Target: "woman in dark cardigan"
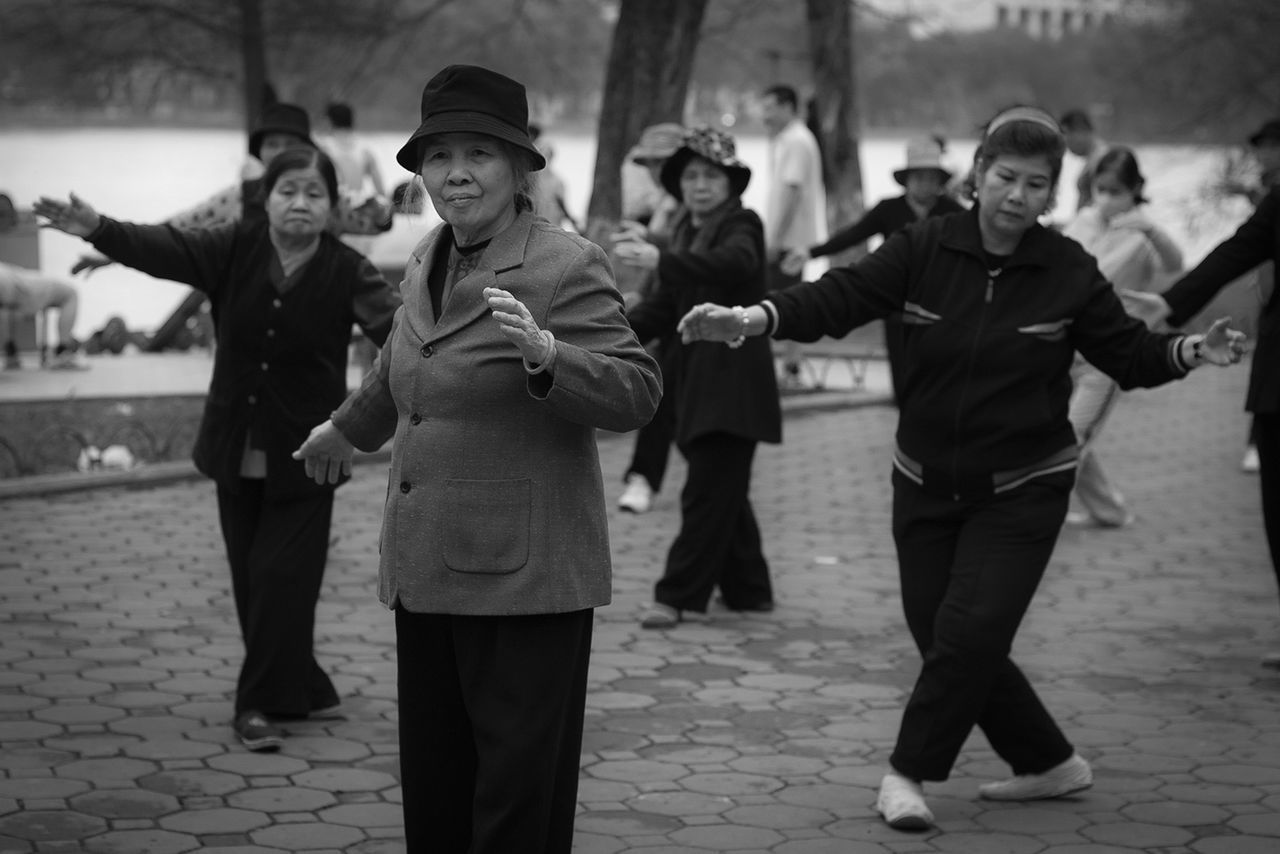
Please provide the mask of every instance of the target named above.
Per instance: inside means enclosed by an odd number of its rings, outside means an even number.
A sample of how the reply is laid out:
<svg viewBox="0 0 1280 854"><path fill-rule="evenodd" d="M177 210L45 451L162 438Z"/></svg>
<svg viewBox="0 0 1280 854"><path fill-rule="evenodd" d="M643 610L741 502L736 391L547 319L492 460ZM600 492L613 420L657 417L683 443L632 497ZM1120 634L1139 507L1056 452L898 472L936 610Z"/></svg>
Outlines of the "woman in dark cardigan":
<svg viewBox="0 0 1280 854"><path fill-rule="evenodd" d="M276 719L300 718L338 705L339 695L313 655L314 614L327 557L334 486L315 484L290 454L345 398L347 358L353 322L380 346L385 339L400 298L368 260L324 231L337 197L336 175L329 157L314 149L297 148L274 157L262 181L267 219L192 231L119 222L100 215L73 194L68 203L42 197L34 209L57 229L85 238L108 257L152 275L190 285L210 297L217 342L214 371L194 452L196 468L216 482L221 526L231 569L233 594L246 652L238 679L233 728L250 750L273 750L283 743Z"/></svg>
<svg viewBox="0 0 1280 854"><path fill-rule="evenodd" d="M729 349L713 344L675 342L664 367L665 394L675 401L677 445L689 464L681 497L682 527L670 550L663 576L656 585L654 600L640 620L646 628L665 628L678 624L684 612L705 613L714 587L719 586L726 607L740 611L770 611L774 603L768 567L762 552L759 529L749 500L751 468L757 442L780 442L781 418L771 347L765 339L755 339ZM668 159L661 172L662 185L683 204L673 226L669 243L661 248L638 238L617 244L616 254L622 263L656 269L658 285L629 315L629 320L642 342L669 334L686 311L703 301L755 303L765 292L763 224L755 213L742 207L740 198L750 178L750 170L736 158L734 140L730 135L704 127L688 131L679 150Z"/></svg>

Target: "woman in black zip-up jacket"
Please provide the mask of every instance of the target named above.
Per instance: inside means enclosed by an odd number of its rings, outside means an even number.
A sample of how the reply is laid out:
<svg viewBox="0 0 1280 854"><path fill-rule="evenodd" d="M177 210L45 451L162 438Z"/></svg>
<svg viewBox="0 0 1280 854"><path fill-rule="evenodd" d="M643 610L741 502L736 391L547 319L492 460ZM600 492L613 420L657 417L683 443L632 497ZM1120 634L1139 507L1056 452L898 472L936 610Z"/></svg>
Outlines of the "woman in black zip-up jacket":
<svg viewBox="0 0 1280 854"><path fill-rule="evenodd" d="M876 804L891 827L924 830L934 819L923 798L922 781L944 781L975 724L1012 769L1013 778L980 786L980 796L1003 801L1058 797L1091 786L1092 771L1067 740L1009 654L1016 631L1052 554L1073 483L1078 448L1068 415L1072 358L1076 350L1125 388L1158 386L1207 361L1224 365L1239 361L1243 336L1219 321L1204 335L1156 334L1128 314L1083 247L1036 222L1051 206L1064 152L1064 139L1054 119L1039 109L1016 106L992 119L979 150L975 210L921 222L891 237L881 249L852 267L832 270L817 281L781 292L744 311L703 304L690 311L679 324L685 340L724 340L759 334L804 341L845 334L863 323L899 310L905 321L904 363L894 467L893 531L898 553L905 616L923 661Z"/></svg>
<svg viewBox="0 0 1280 854"><path fill-rule="evenodd" d="M108 257L154 276L188 284L210 297L217 342L212 378L193 454L197 469L216 482L219 516L231 571L233 598L246 650L236 687L234 731L250 750L274 750L283 740L275 719L302 718L340 703L332 682L313 655L314 614L327 558L334 486L316 484L290 454L346 397L347 356L354 323L380 346L388 334L400 296L366 259L324 230L337 199L336 173L328 156L312 148L291 148L273 158L264 176L265 217L203 230L183 230L167 225L137 225L104 218L73 195L69 203L42 198L34 209L55 227L88 240Z"/></svg>

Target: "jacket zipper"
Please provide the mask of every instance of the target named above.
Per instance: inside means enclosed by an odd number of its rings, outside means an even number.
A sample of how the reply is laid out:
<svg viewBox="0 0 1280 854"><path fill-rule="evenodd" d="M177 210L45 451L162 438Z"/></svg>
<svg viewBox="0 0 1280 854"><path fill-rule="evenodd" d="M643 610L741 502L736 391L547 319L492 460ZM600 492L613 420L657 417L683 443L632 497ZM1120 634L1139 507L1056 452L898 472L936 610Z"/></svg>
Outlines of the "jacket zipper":
<svg viewBox="0 0 1280 854"><path fill-rule="evenodd" d="M954 485L958 482L959 436L965 399L970 386L979 345L984 332L988 308L992 302L995 279L1001 274L1003 268L987 269L987 278L982 311L971 348L964 381L957 404L955 414L952 468L953 500L960 501L960 496Z"/></svg>

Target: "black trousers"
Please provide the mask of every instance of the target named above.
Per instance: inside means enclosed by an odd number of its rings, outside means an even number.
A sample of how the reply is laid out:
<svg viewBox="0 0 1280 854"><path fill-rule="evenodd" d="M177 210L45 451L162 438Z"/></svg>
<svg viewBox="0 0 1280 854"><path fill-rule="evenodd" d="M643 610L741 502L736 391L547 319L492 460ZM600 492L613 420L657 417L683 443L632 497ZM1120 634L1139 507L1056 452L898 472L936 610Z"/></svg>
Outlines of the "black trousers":
<svg viewBox="0 0 1280 854"><path fill-rule="evenodd" d="M408 854L569 854L572 847L593 614L591 609L561 614L498 617L421 614L396 609L401 780Z"/></svg>
<svg viewBox="0 0 1280 854"><path fill-rule="evenodd" d="M890 765L899 772L916 780L946 780L963 745L975 725L981 728L995 751L1019 774L1041 773L1071 757L1073 749L1009 654L1015 634L1046 568L1065 517L1074 478L1071 471L1039 477L1005 493L982 499L957 500L928 493L895 469L893 530L898 553L903 604L908 626L924 660L921 671L906 707Z"/></svg>
<svg viewBox="0 0 1280 854"><path fill-rule="evenodd" d="M682 610L705 612L713 590L718 585L729 609L748 609L774 600L767 562L763 555L759 528L748 496L756 441L725 433L714 433L679 446L688 463L687 479L681 494L682 526L670 549L663 576L655 585L655 601Z"/></svg>
<svg viewBox="0 0 1280 854"><path fill-rule="evenodd" d="M664 393L652 419L637 432L632 459L623 479L633 473L643 475L655 492L660 490L664 479L674 438L675 421L674 414L674 396Z"/></svg>
<svg viewBox="0 0 1280 854"><path fill-rule="evenodd" d="M329 676L318 666L313 653L314 618L327 558L333 502L332 489L301 500L273 501L265 499L263 480L242 479L234 491L219 483L217 494L221 526L231 570L233 595L246 654L239 674L235 702L236 713L253 710L277 717L305 717L310 711L334 705L340 700Z"/></svg>
<svg viewBox="0 0 1280 854"><path fill-rule="evenodd" d="M1254 438L1259 456L1259 476L1264 526L1277 583L1280 587L1280 413L1254 413Z"/></svg>

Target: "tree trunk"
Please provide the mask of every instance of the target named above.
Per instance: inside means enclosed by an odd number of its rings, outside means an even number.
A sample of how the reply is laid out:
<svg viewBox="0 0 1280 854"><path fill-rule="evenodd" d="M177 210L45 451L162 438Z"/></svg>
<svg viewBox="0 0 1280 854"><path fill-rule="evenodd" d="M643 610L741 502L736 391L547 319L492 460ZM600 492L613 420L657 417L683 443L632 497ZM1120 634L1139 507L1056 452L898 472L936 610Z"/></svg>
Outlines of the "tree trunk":
<svg viewBox="0 0 1280 854"><path fill-rule="evenodd" d="M598 242L617 223L621 213L621 169L625 155L646 126L661 122L683 123L683 112L697 44L707 0L622 0L608 62L597 136L598 144L592 195L588 209L587 235Z"/></svg>
<svg viewBox="0 0 1280 854"><path fill-rule="evenodd" d="M853 43L855 18L853 6L848 0L806 0L814 83L819 127L816 131L823 154L826 180L828 221L833 230L852 222L862 215L864 208L859 156L859 131L860 127Z"/></svg>
<svg viewBox="0 0 1280 854"><path fill-rule="evenodd" d="M257 124L263 107L263 97L267 81L262 5L262 0L239 0L241 22L240 33L240 42L243 76L244 115L246 132L250 133Z"/></svg>

